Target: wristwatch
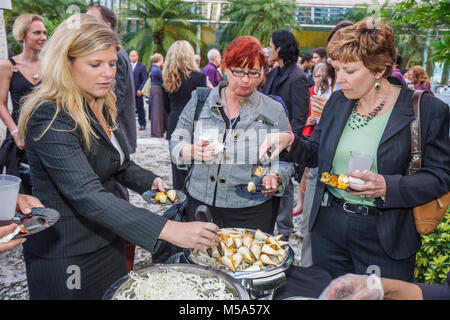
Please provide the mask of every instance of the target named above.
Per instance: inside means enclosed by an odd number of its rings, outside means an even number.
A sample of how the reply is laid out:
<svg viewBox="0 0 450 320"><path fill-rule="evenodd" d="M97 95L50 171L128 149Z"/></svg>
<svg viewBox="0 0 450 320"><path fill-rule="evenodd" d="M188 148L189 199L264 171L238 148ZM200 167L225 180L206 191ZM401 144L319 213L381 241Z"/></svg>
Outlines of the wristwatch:
<svg viewBox="0 0 450 320"><path fill-rule="evenodd" d="M282 184L282 179L280 174L278 173L272 173L272 175L274 175L276 179L277 184L280 185Z"/></svg>

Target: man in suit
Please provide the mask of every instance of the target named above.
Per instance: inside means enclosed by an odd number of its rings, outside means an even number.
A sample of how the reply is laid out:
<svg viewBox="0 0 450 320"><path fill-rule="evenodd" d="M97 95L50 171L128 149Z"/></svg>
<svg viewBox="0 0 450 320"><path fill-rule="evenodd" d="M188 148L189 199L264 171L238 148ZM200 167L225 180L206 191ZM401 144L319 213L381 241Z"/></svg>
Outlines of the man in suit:
<svg viewBox="0 0 450 320"><path fill-rule="evenodd" d="M117 115L116 119L119 125L119 129L123 132L125 147L131 155L136 151L137 139L135 111L135 92L131 64L128 58L127 52L123 49L116 54L118 59L116 65L115 88ZM104 6L98 5L89 8L86 13L94 16L102 20L114 31L117 25L117 18L113 11ZM132 268L134 260L135 246L127 241L126 244L127 269L128 273ZM129 194L127 189L116 181L115 186L114 194L118 197L123 199L129 201Z"/></svg>
<svg viewBox="0 0 450 320"><path fill-rule="evenodd" d="M129 55L131 63L136 94L135 98L136 104L136 111L138 115L138 121L140 126L138 130L145 130L146 126L145 112L142 93L142 89L146 81L148 76L145 65L139 62L139 56L136 50L132 50Z"/></svg>
<svg viewBox="0 0 450 320"><path fill-rule="evenodd" d="M267 76L267 80L263 89L263 93L267 95L274 95L282 98L288 110L288 116L293 132L300 136L307 119L309 104L309 89L306 74L297 66L298 54L299 54L297 41L292 33L286 30L278 30L273 33L270 40L269 49L269 60L276 61L279 65L271 70ZM294 199L293 192L294 188L291 181L281 199L280 208L277 218L277 224L278 232L284 234L285 240L293 230L293 215L292 217Z"/></svg>
<svg viewBox="0 0 450 320"><path fill-rule="evenodd" d="M126 140L126 146L130 154L136 152L137 138L135 114L135 92L131 64L129 60L127 52L124 50L120 50L118 54L117 68L115 80L115 94L117 99L116 103L117 111L117 120L119 127L123 132ZM117 25L117 18L113 11L104 6L98 5L89 8L86 13L103 20L111 29L115 30Z"/></svg>

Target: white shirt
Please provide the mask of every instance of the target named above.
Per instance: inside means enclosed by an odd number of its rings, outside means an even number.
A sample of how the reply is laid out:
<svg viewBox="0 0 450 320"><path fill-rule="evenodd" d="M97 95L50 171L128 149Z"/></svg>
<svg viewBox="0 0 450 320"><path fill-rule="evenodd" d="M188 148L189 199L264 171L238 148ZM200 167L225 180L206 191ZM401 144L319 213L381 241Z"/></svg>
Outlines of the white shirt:
<svg viewBox="0 0 450 320"><path fill-rule="evenodd" d="M120 165L121 163L121 166L125 159L125 155L116 137L115 136L114 132L111 131L111 141L114 147L115 147L119 154L120 158Z"/></svg>
<svg viewBox="0 0 450 320"><path fill-rule="evenodd" d="M132 70L133 72L137 64L137 62L133 63L131 63L132 66Z"/></svg>

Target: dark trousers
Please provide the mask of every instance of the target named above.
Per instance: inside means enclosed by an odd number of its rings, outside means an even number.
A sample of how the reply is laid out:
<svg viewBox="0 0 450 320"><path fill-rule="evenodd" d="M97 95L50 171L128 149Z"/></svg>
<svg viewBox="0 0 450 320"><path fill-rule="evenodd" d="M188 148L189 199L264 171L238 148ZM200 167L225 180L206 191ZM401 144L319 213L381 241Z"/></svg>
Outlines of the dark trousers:
<svg viewBox="0 0 450 320"><path fill-rule="evenodd" d="M365 274L369 274L380 271L379 276L411 282L414 280L415 255L403 260L395 260L386 254L378 238L376 223L377 216L363 216L345 211L341 206L331 201L330 207L321 207L317 219L316 223L311 233L312 254L314 265L322 268L326 270L335 278L348 273ZM402 246L401 242L397 245Z"/></svg>
<svg viewBox="0 0 450 320"><path fill-rule="evenodd" d="M138 119L139 125L145 127L146 125L145 111L144 106L143 99L142 95L141 97L136 96L135 98L136 104L136 112L138 116Z"/></svg>

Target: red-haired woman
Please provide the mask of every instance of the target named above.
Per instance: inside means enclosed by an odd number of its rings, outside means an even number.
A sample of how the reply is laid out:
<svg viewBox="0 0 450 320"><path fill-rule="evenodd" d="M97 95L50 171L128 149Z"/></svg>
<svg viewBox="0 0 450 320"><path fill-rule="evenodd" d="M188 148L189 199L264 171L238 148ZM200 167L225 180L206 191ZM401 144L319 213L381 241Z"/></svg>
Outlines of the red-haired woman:
<svg viewBox="0 0 450 320"><path fill-rule="evenodd" d="M420 66L415 66L411 68L410 67L409 72L410 78L414 86L415 91L416 90L423 90L427 92L432 95L434 95L432 91L431 92L430 82L429 78L425 70Z"/></svg>
<svg viewBox="0 0 450 320"><path fill-rule="evenodd" d="M184 108L170 142L171 157L176 165L192 165L187 190L189 195L187 209L188 219L192 219L196 208L200 205L207 205L212 213L213 220L221 227L242 227L272 232L274 225L274 218L271 198L273 194L281 195L294 170L290 163L278 163L264 169L261 177L256 176L258 143L269 132L291 130L282 105L274 100L262 94L256 90L263 78L263 69L265 58L262 46L256 38L249 36L242 36L231 42L225 50L224 68L228 81L222 81L219 86L211 90L204 103L198 120L194 125L194 117L198 102L198 90L192 92L192 97ZM262 193L236 192L236 186L240 184L248 185L249 181L263 184L266 190ZM191 135L194 134L193 145L191 141Z"/></svg>

